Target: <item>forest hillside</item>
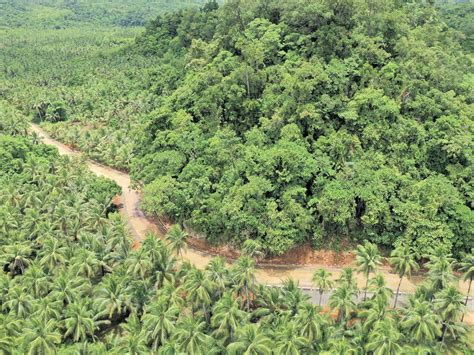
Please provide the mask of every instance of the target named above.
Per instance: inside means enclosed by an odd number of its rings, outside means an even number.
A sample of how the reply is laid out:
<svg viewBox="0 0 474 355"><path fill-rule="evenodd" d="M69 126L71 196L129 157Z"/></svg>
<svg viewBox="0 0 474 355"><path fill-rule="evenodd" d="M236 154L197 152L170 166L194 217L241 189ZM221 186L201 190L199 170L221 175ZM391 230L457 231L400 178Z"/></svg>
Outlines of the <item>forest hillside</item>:
<svg viewBox="0 0 474 355"><path fill-rule="evenodd" d="M473 354L474 218L473 206L474 94L472 3L463 1L345 0L229 0L225 1L157 0L0 0L0 354L167 354L293 355L304 354ZM290 253L297 247L349 252L355 258L348 267L303 266L311 285L299 285L299 278L282 278L276 286L259 283L263 258ZM124 196L115 181L92 175L88 159L117 168L141 204L130 206L141 219L170 221L168 233L131 233ZM207 256L209 263L199 268L185 258L191 236L200 235L211 245L240 249L235 260ZM37 123L55 139L43 141L83 152L64 156L41 140ZM278 272L270 266L264 270L268 275L297 275L302 268L287 265Z"/></svg>
<svg viewBox="0 0 474 355"><path fill-rule="evenodd" d="M250 238L258 241L266 252L277 255L307 240L315 247L344 240L355 242L367 240L388 248L407 243L419 257L427 248L441 245L457 255L472 248L474 231L473 196L473 70L471 53L460 45L463 35L449 27L442 19L435 6L423 3L346 1L228 1L220 8L215 4L200 11L191 10L158 17L137 42L137 50L161 59L160 79L154 82L151 91L158 95L156 108L144 121L131 169L136 180L144 184L144 206L151 213L170 216L206 234L211 241L241 243Z"/></svg>

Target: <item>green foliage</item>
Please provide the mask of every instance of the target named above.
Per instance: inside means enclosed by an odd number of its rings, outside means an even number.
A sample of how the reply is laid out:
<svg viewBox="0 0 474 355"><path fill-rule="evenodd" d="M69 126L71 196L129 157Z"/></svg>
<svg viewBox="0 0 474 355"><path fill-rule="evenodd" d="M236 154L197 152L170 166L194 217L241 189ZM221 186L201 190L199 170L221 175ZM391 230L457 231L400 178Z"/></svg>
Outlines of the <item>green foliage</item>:
<svg viewBox="0 0 474 355"><path fill-rule="evenodd" d="M145 197L174 201L168 212L160 206L148 211L172 216L186 222L214 242L232 242L240 247L246 239L259 240L267 253L279 254L307 240L317 245L341 235L353 241L369 240L379 245L392 247L407 242L419 258L427 247L441 245L458 255L472 247L472 159L473 155L472 92L468 88L472 71L471 58L460 49L458 32L446 27L436 9L428 4L368 3L358 1L337 6L324 1L314 5L296 0L284 3L231 1L216 9L188 10L158 17L137 41L137 50L158 57L163 73L170 73L170 62L176 69L168 80L158 80L157 101L160 109L150 113L144 124L144 135L137 143L132 170L133 177L141 183L158 188L145 189ZM164 182L177 190L167 192Z"/></svg>
<svg viewBox="0 0 474 355"><path fill-rule="evenodd" d="M465 339L467 332L460 320L465 311L462 294L449 282L452 259L439 249L432 251L429 268L438 272L430 274L428 287L436 286L432 304L427 300L424 292L417 292L406 307L396 310L389 309L390 292L380 274L368 282L372 296L362 303L355 298L358 291L350 270L345 271L330 296L329 305L339 315L335 320L312 303L293 280L286 280L280 288L267 287L256 282L255 260L245 255L229 267L223 259L215 258L203 271L185 262L177 263L172 251L180 253L186 240L186 234L177 226L167 236L169 245L149 234L138 250L134 250L118 214L108 214L106 209L117 189L103 179L92 176L81 162L62 157L53 149L48 149L26 137L16 137L0 132L2 143L10 153L4 162L15 163L15 170L0 169L0 351L7 353L45 354L86 352L119 354L126 353L254 354L291 353L335 353L365 349L377 353L396 353L408 348L415 352L446 350L472 352L472 347ZM318 270L314 279L316 286L326 292L334 286L329 272ZM359 248L368 257L367 268L377 265L376 248L368 244ZM463 270L469 265L470 255L462 265Z"/></svg>
<svg viewBox="0 0 474 355"><path fill-rule="evenodd" d="M184 6L194 6L202 4L203 0L175 0L171 1L165 0L122 0L118 1L98 0L42 0L33 2L28 0L4 0L2 4L2 11L0 18L3 27L41 27L61 29L67 26L82 24L95 24L117 26L143 26L153 16L161 12L173 11Z"/></svg>
<svg viewBox="0 0 474 355"><path fill-rule="evenodd" d="M474 3L471 1L459 1L454 2L442 3L439 6L440 12L443 19L449 26L461 32L463 36L461 42L466 49L472 52L474 49Z"/></svg>
<svg viewBox="0 0 474 355"><path fill-rule="evenodd" d="M353 1L338 3L327 1L244 1L210 2L201 9L193 6L163 15L164 10L182 8L185 2L144 1L43 1L34 5L24 1L7 2L7 28L0 33L3 45L0 57L8 64L1 78L0 91L9 102L42 123L52 136L85 152L91 158L131 172L135 184L144 188L144 208L150 214L167 216L194 229L214 244L229 243L241 248L247 239L258 241L264 254L277 255L308 241L314 246L355 244L366 240L389 249L407 243L419 259L427 247L444 246L458 257L472 248L473 220L473 67L469 44L455 28L469 35L470 4L438 6L421 2ZM131 26L144 23L147 17L160 13L143 31Z"/></svg>

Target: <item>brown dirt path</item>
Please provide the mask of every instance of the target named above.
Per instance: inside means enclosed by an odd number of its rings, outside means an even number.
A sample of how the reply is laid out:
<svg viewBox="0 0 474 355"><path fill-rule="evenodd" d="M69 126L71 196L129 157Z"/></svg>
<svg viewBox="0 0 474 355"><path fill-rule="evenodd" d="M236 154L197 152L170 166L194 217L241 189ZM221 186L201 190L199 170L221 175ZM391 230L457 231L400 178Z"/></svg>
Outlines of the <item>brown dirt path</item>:
<svg viewBox="0 0 474 355"><path fill-rule="evenodd" d="M138 245L148 232L152 232L162 236L157 225L150 221L140 209L140 193L130 188L131 183L130 176L125 173L89 160L88 159L87 164L90 170L97 175L104 176L113 180L122 188L121 202L123 203L122 215L129 226L130 230L134 236L136 242ZM299 281L300 286L307 287L311 287L311 279L315 270L321 267L326 269L331 272L334 278L338 278L341 271L341 267L332 267L325 265L312 264L307 266L283 265L261 265L257 271L257 280L261 283L272 285L280 285L283 279L292 278ZM43 143L57 147L59 154L80 157L81 153L73 150L67 146L49 137L49 135L37 125L31 123L31 129L42 139ZM183 255L184 259L189 261L199 268L204 268L208 263L212 259L213 255L190 248ZM399 280L398 276L391 272L389 268L383 267L377 271L383 274L389 287L396 290ZM422 277L418 276L408 279L404 279L400 291L408 293L413 292L418 284L422 281ZM359 287L365 286L365 280L363 275L358 274L357 277ZM466 282L460 282L460 289L465 295L468 286ZM471 316L474 312L466 318L474 320Z"/></svg>

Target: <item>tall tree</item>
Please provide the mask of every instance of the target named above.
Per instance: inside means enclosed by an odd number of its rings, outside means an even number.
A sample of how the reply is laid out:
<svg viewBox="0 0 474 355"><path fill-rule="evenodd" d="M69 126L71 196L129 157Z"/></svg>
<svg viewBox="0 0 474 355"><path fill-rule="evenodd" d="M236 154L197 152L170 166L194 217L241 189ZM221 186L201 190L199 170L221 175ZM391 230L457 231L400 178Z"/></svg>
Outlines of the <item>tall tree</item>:
<svg viewBox="0 0 474 355"><path fill-rule="evenodd" d="M346 284L342 284L332 293L329 299L329 306L333 309L338 310L338 321L342 324L346 319L346 318L355 307L356 306L354 301L355 295L353 288Z"/></svg>
<svg viewBox="0 0 474 355"><path fill-rule="evenodd" d="M410 338L415 340L419 344L429 344L437 338L441 333L439 325L440 319L433 311L429 302L422 300L415 299L409 305L408 309L404 310L404 315L401 322L401 326Z"/></svg>
<svg viewBox="0 0 474 355"><path fill-rule="evenodd" d="M366 283L364 296L364 300L366 299L368 286L369 278L370 273L375 271L378 266L382 264L382 259L379 253L378 249L376 245L367 241L362 245L358 245L356 252L356 263L360 271L366 275Z"/></svg>
<svg viewBox="0 0 474 355"><path fill-rule="evenodd" d="M375 354L396 354L401 353L401 339L402 337L396 326L394 320L390 318L386 318L376 323L373 331L369 334L369 338L366 347L367 351L371 351Z"/></svg>
<svg viewBox="0 0 474 355"><path fill-rule="evenodd" d="M275 352L279 354L297 355L306 352L310 345L309 340L300 334L298 327L294 321L288 321L281 325L280 329L277 330L275 336L276 340L275 345Z"/></svg>
<svg viewBox="0 0 474 355"><path fill-rule="evenodd" d="M232 297L231 293L225 293L219 301L214 305L213 314L211 321L211 325L215 328L215 333L219 339L224 339L224 345L227 345L234 340L234 335L237 329L242 326L242 324L246 317L246 313L240 309L237 301Z"/></svg>
<svg viewBox="0 0 474 355"><path fill-rule="evenodd" d="M131 304L129 296L123 280L118 280L117 276L107 275L101 284L99 284L95 291L95 305L101 314L112 320L123 319L128 315L131 310Z"/></svg>
<svg viewBox="0 0 474 355"><path fill-rule="evenodd" d="M168 339L172 337L176 328L175 323L177 319L179 311L179 307L173 306L168 308L168 304L162 298L148 305L142 318L143 326L149 340L152 344L152 349L157 352L159 346L163 345Z"/></svg>
<svg viewBox="0 0 474 355"><path fill-rule="evenodd" d="M432 292L433 294L442 290L450 286L455 280L453 272L453 266L454 260L450 254L444 254L444 253L439 256L432 255L427 265L428 269L427 278L431 285Z"/></svg>
<svg viewBox="0 0 474 355"><path fill-rule="evenodd" d="M441 341L444 342L447 331L450 325L459 321L462 316L462 314L466 312L466 308L463 302L463 297L461 293L453 286L448 286L437 293L434 300L435 308L439 313L443 321L442 333L441 337Z"/></svg>
<svg viewBox="0 0 474 355"><path fill-rule="evenodd" d="M227 346L227 350L230 355L246 354L247 355L268 355L272 354L272 343L270 338L266 335L265 330L256 324L248 324L240 328L239 328L236 334L236 340Z"/></svg>
<svg viewBox="0 0 474 355"><path fill-rule="evenodd" d="M400 289L402 281L405 276L410 277L411 273L418 270L419 266L414 259L414 255L411 251L409 245L401 245L393 250L389 259L389 262L397 273L400 278L395 297L393 308L396 308Z"/></svg>
<svg viewBox="0 0 474 355"><path fill-rule="evenodd" d="M459 264L459 270L463 272L463 280L469 282L468 287L468 288L465 300L464 305L467 306L473 279L474 279L474 249L471 249L471 253L470 254L466 254L463 259ZM461 323L464 319L464 313L461 318Z"/></svg>
<svg viewBox="0 0 474 355"><path fill-rule="evenodd" d="M250 309L251 297L251 293L255 286L256 281L255 272L255 262L251 258L243 256L239 258L232 268L232 279L235 289L240 297L242 297L242 302L246 304L247 311Z"/></svg>
<svg viewBox="0 0 474 355"><path fill-rule="evenodd" d="M223 292L228 285L230 281L230 274L229 270L226 266L225 261L222 257L215 257L210 261L206 267L206 272L209 279L215 284L217 290L217 294L218 298Z"/></svg>
<svg viewBox="0 0 474 355"><path fill-rule="evenodd" d="M314 272L312 279L313 284L318 288L318 291L320 296L318 305L321 306L322 298L324 292L330 290L333 286L333 282L329 278L333 275L326 270L321 268Z"/></svg>
<svg viewBox="0 0 474 355"><path fill-rule="evenodd" d="M178 224L174 224L171 228L166 235L166 239L168 242L168 246L180 257L182 257L182 253L187 250L187 240L189 236L186 232L182 230L181 226Z"/></svg>
<svg viewBox="0 0 474 355"><path fill-rule="evenodd" d="M213 348L213 339L204 333L206 323L197 319L186 317L179 322L176 332L174 333L174 337L181 351L188 354L193 354L202 355Z"/></svg>
<svg viewBox="0 0 474 355"><path fill-rule="evenodd" d="M100 323L95 321L93 317L92 310L88 304L84 302L69 304L65 312L64 326L65 330L64 337L71 336L74 342L83 341L89 337L93 336L96 329Z"/></svg>
<svg viewBox="0 0 474 355"><path fill-rule="evenodd" d="M201 307L204 316L209 323L209 309L212 302L213 284L207 277L203 271L193 268L190 273L183 285L183 287L187 292L187 297L191 302L191 304L193 315L197 307Z"/></svg>
<svg viewBox="0 0 474 355"><path fill-rule="evenodd" d="M295 318L295 321L298 325L300 329L300 334L308 339L311 344L318 343L322 340L324 332L324 328L328 325L327 319L320 315L318 309L310 303L304 303L299 309L297 314Z"/></svg>
<svg viewBox="0 0 474 355"><path fill-rule="evenodd" d="M61 336L57 329L57 324L55 321L51 320L45 323L33 318L29 323L28 327L24 331L22 337L22 343L27 352L28 355L45 354L52 354L56 353L57 345L59 345L61 341Z"/></svg>

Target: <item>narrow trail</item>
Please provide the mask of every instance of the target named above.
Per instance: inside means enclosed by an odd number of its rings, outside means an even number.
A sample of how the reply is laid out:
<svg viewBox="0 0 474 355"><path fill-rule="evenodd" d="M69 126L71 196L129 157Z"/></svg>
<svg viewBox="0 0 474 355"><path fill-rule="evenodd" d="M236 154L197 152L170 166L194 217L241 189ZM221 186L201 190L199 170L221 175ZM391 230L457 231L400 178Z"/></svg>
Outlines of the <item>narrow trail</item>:
<svg viewBox="0 0 474 355"><path fill-rule="evenodd" d="M128 174L87 159L87 165L90 170L97 175L106 177L116 182L122 189L121 201L123 205L121 212L127 224L137 243L140 243L148 232L152 232L162 237L160 230L157 225L150 221L140 209L140 193L130 188L131 180ZM325 265L297 266L270 266L264 265L257 268L257 281L264 284L271 285L281 285L282 281L288 278L296 279L302 288L312 288L311 278L314 272L317 268L324 268L331 272L334 277L338 277L342 269L337 267L329 267ZM81 153L76 151L61 143L53 139L42 129L37 125L31 123L31 130L39 136L44 144L55 146L58 150L60 154L65 155L80 157ZM212 258L214 256L189 248L182 256L199 268L204 268ZM396 291L399 280L398 275L393 273L387 268L381 268L377 271L383 274L389 287ZM415 276L408 279L404 279L400 291L404 293L411 293L422 280L422 276ZM360 288L365 286L365 279L363 275L357 274L357 280ZM460 289L465 295L467 291L467 282L460 282ZM466 318L471 318L474 322L474 312L470 312ZM474 309L472 298L470 301L470 310Z"/></svg>

